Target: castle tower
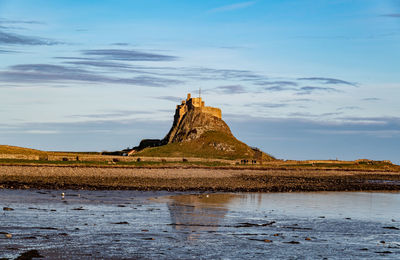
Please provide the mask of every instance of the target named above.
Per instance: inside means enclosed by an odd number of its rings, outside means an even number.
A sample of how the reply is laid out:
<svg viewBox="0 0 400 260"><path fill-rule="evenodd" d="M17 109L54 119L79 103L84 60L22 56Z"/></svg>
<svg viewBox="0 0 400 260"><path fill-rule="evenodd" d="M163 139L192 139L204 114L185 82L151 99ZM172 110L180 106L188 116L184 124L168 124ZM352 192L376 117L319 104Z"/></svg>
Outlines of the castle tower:
<svg viewBox="0 0 400 260"><path fill-rule="evenodd" d="M192 98L190 93L187 94L187 98L186 100L182 100L181 104L176 106L176 110L174 120L174 125L178 125L183 116L190 110L195 109L201 109L201 113L206 113L221 119L222 117L221 113L221 109L213 107L205 106L205 102L204 101L203 102L201 97Z"/></svg>

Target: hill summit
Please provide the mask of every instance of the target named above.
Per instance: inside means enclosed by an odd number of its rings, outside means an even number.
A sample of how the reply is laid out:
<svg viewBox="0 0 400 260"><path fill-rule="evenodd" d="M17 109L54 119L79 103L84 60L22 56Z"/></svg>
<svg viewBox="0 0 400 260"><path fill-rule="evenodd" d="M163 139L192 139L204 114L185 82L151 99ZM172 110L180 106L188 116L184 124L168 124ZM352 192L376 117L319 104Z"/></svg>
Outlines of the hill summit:
<svg viewBox="0 0 400 260"><path fill-rule="evenodd" d="M177 105L172 126L167 135L162 139L145 139L140 142L139 146L133 148L128 155L167 157L192 157L251 160L259 162L272 160L275 159L256 148L252 148L236 139L231 132L230 128L222 119L221 109L213 107L206 106L201 97L192 98L190 93L185 100L183 100L180 105Z"/></svg>

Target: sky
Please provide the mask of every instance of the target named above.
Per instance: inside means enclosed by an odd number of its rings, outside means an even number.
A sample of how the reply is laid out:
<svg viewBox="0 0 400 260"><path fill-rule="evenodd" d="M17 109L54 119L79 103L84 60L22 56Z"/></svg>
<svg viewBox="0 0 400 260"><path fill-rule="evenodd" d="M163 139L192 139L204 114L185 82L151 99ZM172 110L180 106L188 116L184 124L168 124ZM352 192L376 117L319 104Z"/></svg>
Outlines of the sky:
<svg viewBox="0 0 400 260"><path fill-rule="evenodd" d="M351 160L363 158L391 161L400 165L400 0L266 0L244 1L212 0L190 1L140 0L86 0L0 0L0 143L46 150L65 151L113 151L135 146L144 138L164 138L172 124L175 107L190 92L197 97L199 88L206 105L221 108L223 117L237 138L280 159L328 159Z"/></svg>

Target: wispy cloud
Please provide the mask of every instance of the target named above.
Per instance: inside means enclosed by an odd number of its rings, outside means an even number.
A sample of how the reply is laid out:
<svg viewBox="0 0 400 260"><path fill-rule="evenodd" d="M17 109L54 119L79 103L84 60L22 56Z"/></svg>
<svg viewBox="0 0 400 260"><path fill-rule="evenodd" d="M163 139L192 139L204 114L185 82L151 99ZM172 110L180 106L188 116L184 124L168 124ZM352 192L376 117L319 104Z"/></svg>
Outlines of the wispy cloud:
<svg viewBox="0 0 400 260"><path fill-rule="evenodd" d="M158 97L155 98L163 100L171 101L175 103L179 103L182 99L182 98L174 96L162 96Z"/></svg>
<svg viewBox="0 0 400 260"><path fill-rule="evenodd" d="M68 75L74 73L88 73L87 71L80 69L69 67L62 66L58 65L44 64L19 64L21 65L16 65L9 67L13 70L17 71L34 72L52 73L59 74L64 74Z"/></svg>
<svg viewBox="0 0 400 260"><path fill-rule="evenodd" d="M296 99L292 99L284 100L284 102L315 102L315 100L307 98L298 98Z"/></svg>
<svg viewBox="0 0 400 260"><path fill-rule="evenodd" d="M357 106L344 106L346 107L341 107L337 108L337 111L350 110L360 110L361 108Z"/></svg>
<svg viewBox="0 0 400 260"><path fill-rule="evenodd" d="M17 26L6 25L2 25L0 22L0 29L7 30L18 30L25 29L25 28Z"/></svg>
<svg viewBox="0 0 400 260"><path fill-rule="evenodd" d="M104 75L90 71L74 67L70 67L58 65L46 64L22 64L9 67L9 70L4 71L0 71L0 79L6 82L23 83L32 83L55 82L76 81L89 82L106 83L123 84L141 86L160 87L164 87L169 84L178 84L182 82L178 80L148 76L139 75L135 77L126 78L118 77L113 77Z"/></svg>
<svg viewBox="0 0 400 260"><path fill-rule="evenodd" d="M108 118L104 119L96 118L87 118L87 120L80 120L76 122L70 122L28 123L30 122L11 125L6 128L0 127L0 133L3 134L10 133L19 135L22 134L60 134L56 137L61 143L67 139L72 138L64 143L68 146L71 144L74 138L76 138L76 134L80 134L85 135L85 138L92 139L93 143L98 142L99 138L103 134L113 133L118 138L117 136L124 135L124 137L120 139L121 144L125 145L127 140L130 140L130 137L137 134L138 143L143 136L154 135L154 132L160 132L167 131L170 123L169 121L146 120L133 118L129 119L123 118ZM87 142L82 147L83 149L87 149ZM138 123L143 127L137 128ZM54 143L50 146L54 149ZM106 147L97 146L103 149Z"/></svg>
<svg viewBox="0 0 400 260"><path fill-rule="evenodd" d="M396 18L400 18L400 13L390 13L388 14L384 14L380 16L389 17Z"/></svg>
<svg viewBox="0 0 400 260"><path fill-rule="evenodd" d="M249 70L227 69L219 69L204 67L184 67L162 66L154 66L132 65L131 61L171 61L179 59L179 57L172 55L164 55L152 52L144 52L135 50L119 49L100 49L96 50L85 50L81 51L82 56L56 56L55 59L62 60L64 64L69 64L89 67L123 69L127 72L127 70L158 76L163 76L179 78L185 78L189 80L206 80L213 81L217 80L255 82L267 81L267 77Z"/></svg>
<svg viewBox="0 0 400 260"><path fill-rule="evenodd" d="M132 61L172 61L178 58L175 56L163 55L154 53L144 52L134 50L112 49L98 49L96 50L83 50L82 52L84 55L97 57L103 60L109 60Z"/></svg>
<svg viewBox="0 0 400 260"><path fill-rule="evenodd" d="M298 83L297 83L293 81L262 81L260 82L256 82L255 85L266 86L294 86L298 86Z"/></svg>
<svg viewBox="0 0 400 260"><path fill-rule="evenodd" d="M61 132L53 130L49 130L41 129L43 130L37 129L35 130L27 130L23 131L23 133L30 134L41 134L45 135L52 134L58 134Z"/></svg>
<svg viewBox="0 0 400 260"><path fill-rule="evenodd" d="M32 20L12 20L1 18L0 19L0 24L44 24L43 22Z"/></svg>
<svg viewBox="0 0 400 260"><path fill-rule="evenodd" d="M227 5L215 8L208 11L208 13L214 13L230 11L246 8L255 4L257 2L255 1L246 1L248 2L243 2Z"/></svg>
<svg viewBox="0 0 400 260"><path fill-rule="evenodd" d="M290 118L291 117L302 118L317 118L328 117L337 116L342 114L342 112L330 112L317 114L298 112L292 112L294 113L289 113Z"/></svg>
<svg viewBox="0 0 400 260"><path fill-rule="evenodd" d="M54 59L65 60L84 60L91 61L96 59L85 57L69 56L57 56L53 57Z"/></svg>
<svg viewBox="0 0 400 260"><path fill-rule="evenodd" d="M79 61L81 60L77 61L67 61L62 63L69 64L78 65L94 67L109 68L121 68L128 69L134 67L130 65L125 63L108 61L104 61L88 60Z"/></svg>
<svg viewBox="0 0 400 260"><path fill-rule="evenodd" d="M7 54L14 53L18 53L18 51L8 50L0 49L0 54Z"/></svg>
<svg viewBox="0 0 400 260"><path fill-rule="evenodd" d="M288 106L287 104L281 103L275 103L259 102L254 102L256 103L252 103L245 106L255 107L272 108L279 108Z"/></svg>
<svg viewBox="0 0 400 260"><path fill-rule="evenodd" d="M318 77L308 77L304 78L298 78L298 80L311 81L316 81L325 84L343 85L358 86L356 85L358 84L347 81L339 79L332 78Z"/></svg>
<svg viewBox="0 0 400 260"><path fill-rule="evenodd" d="M267 81L267 77L249 70L231 69L218 69L206 67L187 67L165 66L151 66L132 64L132 61L169 61L178 59L178 56L162 55L157 53L147 52L141 52L134 50L122 50L113 49L109 50L90 50L82 51L83 56L58 56L53 58L61 60L63 64L76 65L77 67L89 70L96 68L101 69L112 69L118 72L148 75L156 77L165 77L177 79L179 81L214 81L218 80L222 81L249 82L254 84L256 82ZM245 89L238 84L223 86L215 91L227 93L244 93ZM285 82L280 83L285 85Z"/></svg>
<svg viewBox="0 0 400 260"><path fill-rule="evenodd" d="M18 34L6 32L4 31L0 31L0 44L13 45L54 45L61 44L61 42L56 41L49 39L38 37L30 36L26 36Z"/></svg>
<svg viewBox="0 0 400 260"><path fill-rule="evenodd" d="M322 130L318 129L319 130L310 130L310 132L314 133L332 135L359 135L374 136L378 138L392 138L398 136L400 136L400 130L366 130L362 129L358 130L330 130L326 129Z"/></svg>
<svg viewBox="0 0 400 260"><path fill-rule="evenodd" d="M400 123L400 118L398 117L341 117L337 119L343 122L358 125L382 125L393 126L393 128L398 129L399 129Z"/></svg>
<svg viewBox="0 0 400 260"><path fill-rule="evenodd" d="M155 113L151 111L137 110L117 110L119 111L115 111L108 113L88 114L79 114L71 115L68 117L73 118L77 118L96 119L101 119L105 120L109 119L124 118L129 117L134 115L143 114L150 114Z"/></svg>
<svg viewBox="0 0 400 260"><path fill-rule="evenodd" d="M376 98L372 97L373 98L364 98L361 100L366 101L377 101L382 100L380 98Z"/></svg>
<svg viewBox="0 0 400 260"><path fill-rule="evenodd" d="M309 86L305 86L300 88L300 92L296 93L300 95L306 94L310 94L317 91L318 92L340 92L340 91L334 88L328 87L319 87Z"/></svg>
<svg viewBox="0 0 400 260"><path fill-rule="evenodd" d="M340 92L340 90L336 89L336 86L330 87L319 87L309 86L305 84L310 84L315 83L329 85L339 85L337 86L343 85L356 86L358 84L347 81L339 79L334 78L318 77L301 77L303 78L298 78L294 80L290 79L284 80L254 80L253 84L260 86L265 86L261 89L270 92L275 92L290 91L295 92L299 95L309 94L313 92L323 92L321 91L330 92Z"/></svg>
<svg viewBox="0 0 400 260"><path fill-rule="evenodd" d="M206 91L209 92L214 92L222 94L238 94L247 93L248 91L243 86L239 85L228 85L226 86L220 86L213 89L210 89Z"/></svg>
<svg viewBox="0 0 400 260"><path fill-rule="evenodd" d="M293 81L259 81L261 82L256 82L253 84L261 86L267 86L262 89L273 92L277 92L291 90L295 90L298 85L299 84Z"/></svg>
<svg viewBox="0 0 400 260"><path fill-rule="evenodd" d="M257 74L252 71L248 70L226 69L221 69L207 68L201 67L199 68L185 68L184 71L191 77L196 79L207 80L229 80L252 81L258 81L268 79L265 76Z"/></svg>
<svg viewBox="0 0 400 260"><path fill-rule="evenodd" d="M293 90L293 88L292 87L280 86L273 86L271 87L267 87L263 89L265 90L275 92L285 91L289 90Z"/></svg>
<svg viewBox="0 0 400 260"><path fill-rule="evenodd" d="M110 44L112 45L117 46L126 46L131 45L129 43L119 42L115 43Z"/></svg>

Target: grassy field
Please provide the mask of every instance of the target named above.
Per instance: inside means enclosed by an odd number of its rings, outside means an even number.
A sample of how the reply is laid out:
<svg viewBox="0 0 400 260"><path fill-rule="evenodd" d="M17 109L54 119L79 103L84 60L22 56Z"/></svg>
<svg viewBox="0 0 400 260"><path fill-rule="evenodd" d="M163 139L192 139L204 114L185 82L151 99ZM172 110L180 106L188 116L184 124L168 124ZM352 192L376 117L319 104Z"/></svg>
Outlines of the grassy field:
<svg viewBox="0 0 400 260"><path fill-rule="evenodd" d="M164 161L166 162L158 161L117 161L119 162L113 161L59 161L37 160L11 159L0 159L0 165L34 165L71 166L77 167L82 166L82 167L87 166L104 166L115 167L122 166L143 167L161 166L165 167L186 166L205 166L209 167L228 166L229 164L221 162L215 161L191 161Z"/></svg>
<svg viewBox="0 0 400 260"><path fill-rule="evenodd" d="M335 171L349 172L354 171L377 172L400 172L400 166L385 163L377 162L373 164L343 163L345 164L335 163L325 163L313 164L297 163L299 164L287 163L282 161L271 163L267 163L260 165L250 165L232 164L216 161L133 161L120 161L116 162L110 161L59 161L37 160L5 159L0 159L0 167L5 166L41 166L52 167L81 167L85 168L89 167L100 168L157 168L161 169L166 168L202 168L219 169L223 170L230 169L244 170L248 169L259 170L283 170L312 171L317 170L330 172Z"/></svg>
<svg viewBox="0 0 400 260"><path fill-rule="evenodd" d="M370 171L400 171L400 166L391 164L390 162L365 160L355 161L289 161L277 160L267 161L262 164L248 165L240 164L240 160L233 156L224 156L216 154L211 154L214 158L211 160L206 148L202 151L191 151L194 149L190 143L178 143L144 150L134 156L107 156L94 152L81 153L83 152L48 152L26 148L0 145L0 165L38 165L84 167L180 167L189 167L236 168L245 169L249 168L260 169L308 169L335 170L335 169L347 171L357 170ZM179 151L185 151L185 155L198 156L196 157L183 157L182 154L174 153L175 147L179 145L184 147ZM213 140L218 140L217 136L212 136Z"/></svg>

